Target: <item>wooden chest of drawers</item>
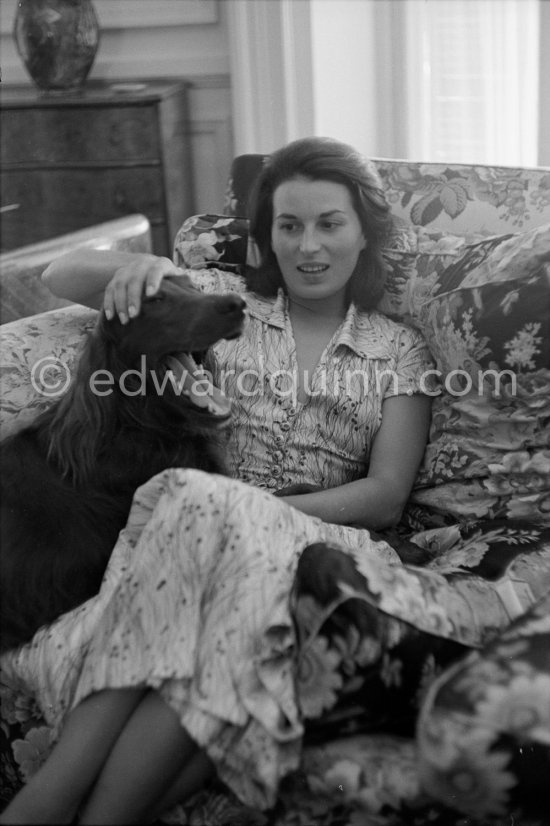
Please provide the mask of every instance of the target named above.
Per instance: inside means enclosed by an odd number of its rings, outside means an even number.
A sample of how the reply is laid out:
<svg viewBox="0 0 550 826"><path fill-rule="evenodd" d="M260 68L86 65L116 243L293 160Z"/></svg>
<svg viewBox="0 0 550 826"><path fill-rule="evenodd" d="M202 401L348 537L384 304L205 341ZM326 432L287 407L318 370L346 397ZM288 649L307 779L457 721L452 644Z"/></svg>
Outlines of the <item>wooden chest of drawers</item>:
<svg viewBox="0 0 550 826"><path fill-rule="evenodd" d="M56 236L129 214L143 213L151 222L154 252L170 257L174 235L184 219L193 213L193 198L187 106L187 84L178 80L146 80L134 83L91 81L77 94L46 95L29 86L0 86L2 233L1 246L3 251Z"/></svg>

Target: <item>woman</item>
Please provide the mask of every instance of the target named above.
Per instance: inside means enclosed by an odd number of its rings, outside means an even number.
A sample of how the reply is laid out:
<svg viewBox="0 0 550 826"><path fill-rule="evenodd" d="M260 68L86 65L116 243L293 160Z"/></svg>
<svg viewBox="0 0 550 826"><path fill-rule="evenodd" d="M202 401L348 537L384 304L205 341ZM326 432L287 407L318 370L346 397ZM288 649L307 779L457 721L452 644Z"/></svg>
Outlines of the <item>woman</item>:
<svg viewBox="0 0 550 826"><path fill-rule="evenodd" d="M382 557L390 565L399 561L386 544L373 542L368 531L346 526L380 529L396 524L409 495L427 440L430 407L424 377L432 362L419 334L384 317L374 309L383 289L384 267L379 253L389 224L389 207L363 159L352 148L328 139L311 138L292 143L272 155L259 179L253 200L251 230L260 250L261 266L243 279L216 271L191 272L201 290L238 290L246 296L250 319L242 337L213 347L210 370L234 402L234 424L227 455L235 481L191 471L167 471L138 490L129 521L114 550L99 596L36 635L31 644L7 656L7 667L28 686L34 682L41 708L62 734L48 761L5 811L6 822L70 822L80 806L80 823L135 822L151 818L195 790L213 769L248 804L265 807L273 804L279 779L298 764L301 727L294 690L291 655L281 655L281 629L286 629L286 646L292 641L288 602L297 560L305 545L318 540L335 541L355 555ZM59 295L118 314L124 322L139 313L142 294L154 295L164 276L181 273L169 260L146 255L81 251L52 264L44 276L47 284ZM60 639L70 638L69 653L59 654ZM305 485L309 493L290 493L294 485Z"/></svg>

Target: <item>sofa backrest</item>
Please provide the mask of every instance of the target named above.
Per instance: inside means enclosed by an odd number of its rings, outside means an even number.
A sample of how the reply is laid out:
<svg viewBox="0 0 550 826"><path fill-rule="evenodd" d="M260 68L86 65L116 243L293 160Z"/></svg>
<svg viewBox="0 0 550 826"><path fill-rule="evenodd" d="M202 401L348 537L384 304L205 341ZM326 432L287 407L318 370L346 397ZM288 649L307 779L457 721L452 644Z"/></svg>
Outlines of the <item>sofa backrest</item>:
<svg viewBox="0 0 550 826"><path fill-rule="evenodd" d="M515 232L550 222L550 168L530 168L419 162L373 158L372 162L381 179L382 186L391 205L393 214L415 226L448 232L465 237ZM260 154L247 154L236 157L232 165L224 210L224 214L247 217L247 203L251 188L267 156Z"/></svg>

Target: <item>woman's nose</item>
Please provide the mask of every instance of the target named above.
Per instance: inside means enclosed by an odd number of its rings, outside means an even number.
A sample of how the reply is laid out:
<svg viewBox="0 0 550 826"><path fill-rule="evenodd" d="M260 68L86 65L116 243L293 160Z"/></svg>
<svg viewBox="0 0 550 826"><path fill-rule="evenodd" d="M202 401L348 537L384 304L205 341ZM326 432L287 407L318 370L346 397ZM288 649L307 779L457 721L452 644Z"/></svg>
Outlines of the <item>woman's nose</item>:
<svg viewBox="0 0 550 826"><path fill-rule="evenodd" d="M303 231L300 240L300 251L305 254L310 254L319 250L320 244L318 234L315 228L309 228L305 227Z"/></svg>

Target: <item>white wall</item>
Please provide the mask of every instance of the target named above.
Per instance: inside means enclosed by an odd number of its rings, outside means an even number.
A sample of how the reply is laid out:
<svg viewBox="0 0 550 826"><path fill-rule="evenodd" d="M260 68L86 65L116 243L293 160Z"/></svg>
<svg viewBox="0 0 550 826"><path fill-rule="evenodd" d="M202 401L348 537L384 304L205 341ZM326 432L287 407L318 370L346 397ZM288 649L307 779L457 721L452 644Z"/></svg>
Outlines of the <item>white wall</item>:
<svg viewBox="0 0 550 826"><path fill-rule="evenodd" d="M223 0L228 16L228 30L233 96L233 110L236 154L253 153L268 153L296 138L314 134L313 109L310 0Z"/></svg>
<svg viewBox="0 0 550 826"><path fill-rule="evenodd" d="M109 80L160 77L181 77L191 82L190 101L190 124L193 146L195 186L195 211L219 211L222 206L230 164L233 157L232 110L229 51L226 10L223 0L93 0L101 31L99 48L89 77ZM17 0L0 0L0 47L2 58L2 83L31 84L30 79L18 54L12 36Z"/></svg>
<svg viewBox="0 0 550 826"><path fill-rule="evenodd" d="M378 146L382 143L381 126L377 115L375 102L378 94L384 95L384 86L377 89L376 66L376 10L373 3L366 0L360 3L355 0L341 0L336 4L322 0L311 0L311 30L314 88L314 112L315 132L320 135L336 138L354 145L368 155L376 155ZM357 48L357 30L362 29L361 48Z"/></svg>
<svg viewBox="0 0 550 826"><path fill-rule="evenodd" d="M539 154L538 161L540 165L550 166L550 2L541 0L540 15L540 42L539 46L540 76L539 104L540 108L539 127Z"/></svg>

